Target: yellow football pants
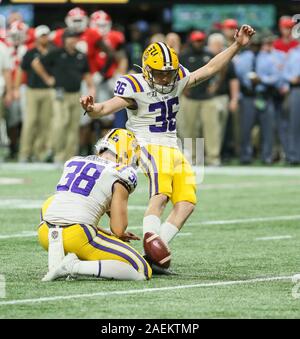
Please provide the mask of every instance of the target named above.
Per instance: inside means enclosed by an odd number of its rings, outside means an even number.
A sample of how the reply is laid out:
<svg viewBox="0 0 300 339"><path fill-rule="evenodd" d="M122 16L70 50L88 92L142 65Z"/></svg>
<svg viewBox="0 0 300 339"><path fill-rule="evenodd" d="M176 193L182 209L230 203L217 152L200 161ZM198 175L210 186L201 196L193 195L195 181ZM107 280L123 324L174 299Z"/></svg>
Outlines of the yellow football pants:
<svg viewBox="0 0 300 339"><path fill-rule="evenodd" d="M175 148L151 144L149 144L141 149L141 157L140 161L142 170L149 180L149 188L150 198L157 194L164 194L169 197L174 205L178 202L183 201L187 201L196 204L197 200L196 195L195 175L191 166L180 150Z"/></svg>
<svg viewBox="0 0 300 339"><path fill-rule="evenodd" d="M74 225L63 226L63 243L65 254L70 253L74 253L82 260L117 260L129 264L140 273L144 274L147 279L151 279L152 273L151 268L145 259L131 246L114 236L110 236L98 230L94 226L79 224L72 224ZM51 224L42 221L38 230L38 236L41 246L46 250L48 250L48 231ZM50 197L44 204L42 208L41 217L43 217L45 211L54 197Z"/></svg>

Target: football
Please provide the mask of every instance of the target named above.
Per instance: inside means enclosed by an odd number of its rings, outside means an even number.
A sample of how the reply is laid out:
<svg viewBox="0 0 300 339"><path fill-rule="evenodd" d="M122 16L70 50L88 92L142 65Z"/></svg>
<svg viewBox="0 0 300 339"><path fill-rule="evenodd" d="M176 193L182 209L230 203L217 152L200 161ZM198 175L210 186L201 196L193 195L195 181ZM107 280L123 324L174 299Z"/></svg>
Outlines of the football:
<svg viewBox="0 0 300 339"><path fill-rule="evenodd" d="M171 261L171 253L168 247L159 236L159 235L152 232L147 232L144 237L144 244L143 242L145 254L155 263L155 264L164 268L169 268Z"/></svg>

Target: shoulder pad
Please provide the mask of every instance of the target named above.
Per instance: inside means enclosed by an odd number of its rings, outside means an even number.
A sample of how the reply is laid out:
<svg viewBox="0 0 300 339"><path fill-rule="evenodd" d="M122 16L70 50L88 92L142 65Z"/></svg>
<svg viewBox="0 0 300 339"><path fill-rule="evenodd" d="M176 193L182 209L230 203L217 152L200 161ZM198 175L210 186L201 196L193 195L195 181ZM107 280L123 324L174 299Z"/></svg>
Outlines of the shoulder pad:
<svg viewBox="0 0 300 339"><path fill-rule="evenodd" d="M129 74L121 77L117 80L114 92L115 95L127 98L134 98L136 93L139 93L144 92L144 89L137 77L131 74Z"/></svg>
<svg viewBox="0 0 300 339"><path fill-rule="evenodd" d="M134 168L133 167L125 166L120 165L122 166L118 166L114 169L116 170L116 175L118 179L117 181L120 181L127 189L130 195L135 189L137 185L137 174Z"/></svg>
<svg viewBox="0 0 300 339"><path fill-rule="evenodd" d="M190 72L187 70L189 69L187 69L180 64L178 74L178 80L181 80L190 75Z"/></svg>

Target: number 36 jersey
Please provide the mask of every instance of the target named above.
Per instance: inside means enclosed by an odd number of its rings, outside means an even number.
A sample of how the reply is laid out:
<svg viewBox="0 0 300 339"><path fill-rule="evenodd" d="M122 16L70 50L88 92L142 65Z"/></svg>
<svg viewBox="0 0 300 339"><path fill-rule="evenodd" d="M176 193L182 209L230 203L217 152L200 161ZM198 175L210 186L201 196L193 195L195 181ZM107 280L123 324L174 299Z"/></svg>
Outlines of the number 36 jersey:
<svg viewBox="0 0 300 339"><path fill-rule="evenodd" d="M142 73L134 74L130 74L120 77L116 83L114 95L126 98L134 99L137 104L137 110L127 108L128 120L126 124L126 128L133 132L142 146L146 144L155 144L177 148L176 115L179 110L179 103L180 97L189 79L189 71L180 64L178 75L178 80L173 91L168 94L161 94L150 87L144 78Z"/></svg>
<svg viewBox="0 0 300 339"><path fill-rule="evenodd" d="M55 195L43 218L46 221L58 225L74 224L75 223L92 225L96 227L102 215L109 211L112 197L113 185L117 182L123 184L130 193L133 192L137 184L137 178L136 171L131 167L120 165L97 156L88 156L86 157L74 157L65 163L63 174L57 186Z"/></svg>

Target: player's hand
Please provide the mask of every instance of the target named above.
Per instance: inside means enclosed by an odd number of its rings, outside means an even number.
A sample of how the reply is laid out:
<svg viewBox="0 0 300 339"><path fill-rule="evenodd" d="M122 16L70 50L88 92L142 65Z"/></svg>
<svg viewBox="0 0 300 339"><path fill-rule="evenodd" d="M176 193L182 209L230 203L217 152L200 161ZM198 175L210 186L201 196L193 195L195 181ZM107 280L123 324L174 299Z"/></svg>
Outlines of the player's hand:
<svg viewBox="0 0 300 339"><path fill-rule="evenodd" d="M50 76L45 79L45 83L46 83L48 87L54 87L54 86L56 82L54 77L52 76Z"/></svg>
<svg viewBox="0 0 300 339"><path fill-rule="evenodd" d="M134 234L130 232L126 232L120 237L119 238L119 239L126 242L130 242L130 240L142 240L139 237Z"/></svg>
<svg viewBox="0 0 300 339"><path fill-rule="evenodd" d="M238 30L236 30L234 37L236 42L241 46L246 46L249 42L252 36L256 33L254 29L250 26L248 25L244 25Z"/></svg>
<svg viewBox="0 0 300 339"><path fill-rule="evenodd" d="M87 112L91 112L95 109L94 100L93 96L89 95L90 96L82 96L80 99L80 103L83 109Z"/></svg>

